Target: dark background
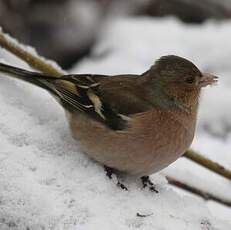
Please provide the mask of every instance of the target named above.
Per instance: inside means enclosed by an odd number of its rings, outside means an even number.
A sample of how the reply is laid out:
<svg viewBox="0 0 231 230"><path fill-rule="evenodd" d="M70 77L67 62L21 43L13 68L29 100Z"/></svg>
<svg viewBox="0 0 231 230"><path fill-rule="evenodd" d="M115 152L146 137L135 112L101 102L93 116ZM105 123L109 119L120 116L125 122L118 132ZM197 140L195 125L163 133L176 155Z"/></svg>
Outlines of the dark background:
<svg viewBox="0 0 231 230"><path fill-rule="evenodd" d="M145 16L155 17L174 16L186 23L195 23L199 24L204 23L207 19L222 20L230 18L231 12L231 0L162 0L19 0L0 0L0 19L1 25L5 31L9 33L24 43L35 47L41 55L55 60L64 68L69 68L79 60L89 54L96 41L101 29L107 20L128 15L136 17Z"/></svg>

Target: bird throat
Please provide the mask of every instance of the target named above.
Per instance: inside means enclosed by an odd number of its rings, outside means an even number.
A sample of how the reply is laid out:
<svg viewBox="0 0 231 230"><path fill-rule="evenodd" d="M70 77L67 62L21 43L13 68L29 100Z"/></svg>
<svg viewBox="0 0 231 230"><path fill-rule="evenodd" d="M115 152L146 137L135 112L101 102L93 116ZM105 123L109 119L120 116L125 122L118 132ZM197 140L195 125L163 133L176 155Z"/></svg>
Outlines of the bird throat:
<svg viewBox="0 0 231 230"><path fill-rule="evenodd" d="M176 89L167 88L160 85L156 85L153 90L153 87L151 95L152 101L153 106L158 107L165 109L175 109L183 111L187 113L189 113L193 110L197 110L198 100L198 93L195 94L197 95L191 95L192 92L186 92L178 93L180 92Z"/></svg>

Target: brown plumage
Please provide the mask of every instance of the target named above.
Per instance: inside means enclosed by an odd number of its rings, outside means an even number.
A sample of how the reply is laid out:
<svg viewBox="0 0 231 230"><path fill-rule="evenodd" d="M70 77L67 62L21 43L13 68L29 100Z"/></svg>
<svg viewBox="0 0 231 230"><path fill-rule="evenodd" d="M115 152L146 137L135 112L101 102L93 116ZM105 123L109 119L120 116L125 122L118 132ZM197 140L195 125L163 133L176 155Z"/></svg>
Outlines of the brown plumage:
<svg viewBox="0 0 231 230"><path fill-rule="evenodd" d="M38 73L30 72L2 64L0 64L0 71L30 82L39 86L49 91L65 109L73 136L78 142L83 151L89 156L99 162L107 166L133 175L144 176L157 172L170 164L180 157L190 145L193 140L196 122L199 96L202 87L212 84L216 81L216 77L208 74L202 74L194 64L187 60L177 56L172 55L162 57L146 72L140 75L119 75L115 76L97 75L67 75L59 78Z"/></svg>

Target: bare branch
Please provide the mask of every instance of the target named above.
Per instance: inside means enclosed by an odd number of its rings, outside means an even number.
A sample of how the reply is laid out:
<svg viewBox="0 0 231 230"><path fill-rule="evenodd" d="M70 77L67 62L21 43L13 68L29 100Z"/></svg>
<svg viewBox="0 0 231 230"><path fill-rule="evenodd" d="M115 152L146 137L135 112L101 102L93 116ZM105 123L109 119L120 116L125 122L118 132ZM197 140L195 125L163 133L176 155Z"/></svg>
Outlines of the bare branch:
<svg viewBox="0 0 231 230"><path fill-rule="evenodd" d="M231 208L231 200L230 200L216 196L208 192L203 191L198 188L192 186L184 183L185 182L179 181L169 176L166 176L166 178L170 184L179 188L187 191L194 194L199 196L205 200L211 200L222 204Z"/></svg>
<svg viewBox="0 0 231 230"><path fill-rule="evenodd" d="M231 171L227 169L221 165L207 158L196 152L192 150L188 150L184 155L185 157L202 166L224 177L230 180L231 180Z"/></svg>
<svg viewBox="0 0 231 230"><path fill-rule="evenodd" d="M24 61L29 65L35 69L40 71L44 73L50 74L55 76L59 76L64 74L65 73L55 62L47 60L38 55L34 49L33 48L24 46L20 44L13 38L3 32L0 27L0 46L8 51L12 53Z"/></svg>

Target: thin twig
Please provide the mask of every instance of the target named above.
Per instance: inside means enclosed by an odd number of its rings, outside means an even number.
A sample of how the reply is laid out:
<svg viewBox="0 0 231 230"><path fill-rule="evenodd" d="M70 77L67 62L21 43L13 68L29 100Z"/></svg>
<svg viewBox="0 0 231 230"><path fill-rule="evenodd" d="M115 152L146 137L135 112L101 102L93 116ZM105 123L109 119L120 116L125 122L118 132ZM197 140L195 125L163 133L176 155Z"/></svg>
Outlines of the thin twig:
<svg viewBox="0 0 231 230"><path fill-rule="evenodd" d="M5 49L14 54L30 65L32 67L44 73L49 74L56 76L59 76L64 74L64 73L61 68L57 65L49 64L50 61L47 60L38 55L34 52L32 53L27 50L24 46L15 41L16 40L10 37L10 36L6 34L0 29L0 46L1 46ZM231 171L226 169L222 166L211 160L206 158L192 150L188 150L185 154L184 156L200 165L205 167L218 174L226 178L231 180Z"/></svg>
<svg viewBox="0 0 231 230"><path fill-rule="evenodd" d="M64 74L65 72L53 61L48 60L44 58L43 58L36 53L33 48L24 46L24 45L19 44L16 40L3 32L0 27L0 46L10 52L24 61L29 65L35 69L40 71L44 73L50 74L56 76L60 76Z"/></svg>
<svg viewBox="0 0 231 230"><path fill-rule="evenodd" d="M199 196L205 200L211 200L222 204L230 208L231 208L231 200L226 199L224 198L218 197L209 192L205 192L196 187L194 187L190 185L183 183L185 182L179 181L169 176L166 176L166 178L170 184L179 188L187 191L194 194Z"/></svg>
<svg viewBox="0 0 231 230"><path fill-rule="evenodd" d="M196 152L192 150L188 150L184 155L186 157L196 163L218 174L230 180L231 180L231 171L227 169L221 165L207 158Z"/></svg>

